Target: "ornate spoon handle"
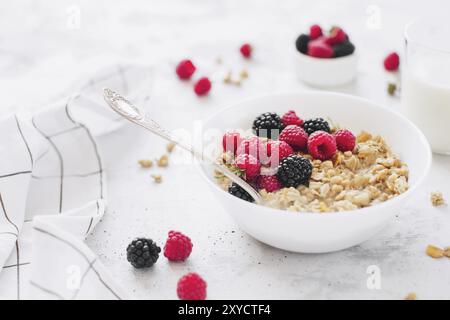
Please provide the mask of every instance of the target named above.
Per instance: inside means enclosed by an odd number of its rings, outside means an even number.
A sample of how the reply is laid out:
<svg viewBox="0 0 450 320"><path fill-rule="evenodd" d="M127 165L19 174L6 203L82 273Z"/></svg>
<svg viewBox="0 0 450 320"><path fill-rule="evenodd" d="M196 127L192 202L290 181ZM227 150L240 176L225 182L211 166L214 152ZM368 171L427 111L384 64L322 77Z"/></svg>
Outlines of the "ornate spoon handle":
<svg viewBox="0 0 450 320"><path fill-rule="evenodd" d="M108 88L104 88L104 99L106 102L113 110L126 119L134 123L175 144L185 150L191 153L194 157L200 161L206 160L214 165L214 167L232 181L237 184L250 194L250 196L254 199L255 203L261 203L261 197L255 189L245 181L235 174L223 164L220 164L210 159L205 159L202 153L196 150L190 145L175 139L170 131L160 125L128 100L119 94Z"/></svg>

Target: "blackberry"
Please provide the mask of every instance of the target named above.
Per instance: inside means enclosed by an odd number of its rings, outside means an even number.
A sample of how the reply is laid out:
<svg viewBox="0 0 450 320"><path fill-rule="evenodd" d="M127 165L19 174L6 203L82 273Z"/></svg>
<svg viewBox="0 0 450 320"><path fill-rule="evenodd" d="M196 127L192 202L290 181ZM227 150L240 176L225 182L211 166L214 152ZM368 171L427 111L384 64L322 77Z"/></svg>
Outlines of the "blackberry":
<svg viewBox="0 0 450 320"><path fill-rule="evenodd" d="M355 51L355 46L348 40L345 41L339 44L333 46L334 57L340 57L347 56L351 54Z"/></svg>
<svg viewBox="0 0 450 320"><path fill-rule="evenodd" d="M304 122L303 127L307 134L309 135L316 131L320 131L318 130L324 131L328 133L330 133L331 130L329 125L327 121L326 121L322 118L314 118L316 119L311 119Z"/></svg>
<svg viewBox="0 0 450 320"><path fill-rule="evenodd" d="M279 115L275 113L267 112L260 115L254 120L252 128L256 135L262 137L266 137L270 139L277 139L281 130L282 130L283 126Z"/></svg>
<svg viewBox="0 0 450 320"><path fill-rule="evenodd" d="M228 192L234 196L246 201L250 202L254 202L254 199L242 188L238 185L234 183L232 183L232 185L228 188Z"/></svg>
<svg viewBox="0 0 450 320"><path fill-rule="evenodd" d="M136 238L128 245L127 250L127 260L136 268L147 268L152 266L158 260L161 249L157 245L155 242L150 239L142 238Z"/></svg>
<svg viewBox="0 0 450 320"><path fill-rule="evenodd" d="M296 40L296 42L295 44L298 51L303 54L307 54L307 49L310 38L309 36L305 34L301 34Z"/></svg>
<svg viewBox="0 0 450 320"><path fill-rule="evenodd" d="M284 187L293 187L295 188L302 184L307 185L311 176L312 170L312 166L311 162L307 159L303 157L295 155L292 155L282 160L278 168L277 175L278 179Z"/></svg>

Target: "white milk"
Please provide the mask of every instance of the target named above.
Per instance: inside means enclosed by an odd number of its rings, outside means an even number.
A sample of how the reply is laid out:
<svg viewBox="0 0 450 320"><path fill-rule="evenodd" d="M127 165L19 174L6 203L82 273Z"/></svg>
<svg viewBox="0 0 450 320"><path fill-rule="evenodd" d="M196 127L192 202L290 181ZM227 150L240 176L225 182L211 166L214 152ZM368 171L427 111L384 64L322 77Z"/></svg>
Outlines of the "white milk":
<svg viewBox="0 0 450 320"><path fill-rule="evenodd" d="M428 60L421 66L410 67L409 70L405 70L402 82L402 108L407 117L415 123L420 128L427 138L434 152L450 154L450 73L446 73L442 68L446 69L445 64L439 64Z"/></svg>

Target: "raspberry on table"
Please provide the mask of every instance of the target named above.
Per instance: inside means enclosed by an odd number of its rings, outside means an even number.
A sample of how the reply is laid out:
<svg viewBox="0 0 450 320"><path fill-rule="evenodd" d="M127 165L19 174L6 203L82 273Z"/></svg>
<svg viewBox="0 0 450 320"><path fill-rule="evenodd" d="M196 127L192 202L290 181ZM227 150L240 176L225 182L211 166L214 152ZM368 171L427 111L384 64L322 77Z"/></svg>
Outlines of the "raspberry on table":
<svg viewBox="0 0 450 320"><path fill-rule="evenodd" d="M290 145L283 141L279 141L269 140L266 145L266 157L261 157L261 161L265 164L269 164L272 168L278 166L281 161L285 158L291 155L294 151Z"/></svg>
<svg viewBox="0 0 450 320"><path fill-rule="evenodd" d="M177 231L169 231L168 238L164 247L164 255L168 260L173 261L183 261L188 258L192 251L193 243L192 245L191 239L182 233Z"/></svg>
<svg viewBox="0 0 450 320"><path fill-rule="evenodd" d="M211 86L211 81L206 77L202 77L195 83L194 88L194 92L199 96L203 96L207 94L210 90L212 85Z"/></svg>
<svg viewBox="0 0 450 320"><path fill-rule="evenodd" d="M242 55L246 58L250 58L252 53L252 49L253 49L251 45L247 43L245 43L240 47L240 51Z"/></svg>
<svg viewBox="0 0 450 320"><path fill-rule="evenodd" d="M343 151L341 152L352 151L355 147L356 143L356 139L352 132L346 129L343 129L339 130L334 134L338 150Z"/></svg>
<svg viewBox="0 0 450 320"><path fill-rule="evenodd" d="M203 279L196 273L188 273L179 279L177 286L177 294L180 300L205 300L207 292L207 284L204 279Z"/></svg>
<svg viewBox="0 0 450 320"><path fill-rule="evenodd" d="M299 117L296 115L295 111L291 110L290 110L284 114L281 118L281 121L284 127L288 126L289 125L293 125L302 126L304 121Z"/></svg>
<svg viewBox="0 0 450 320"><path fill-rule="evenodd" d="M258 189L264 189L268 192L273 192L278 190L282 188L283 187L276 175L262 175L258 177L257 184Z"/></svg>
<svg viewBox="0 0 450 320"><path fill-rule="evenodd" d="M312 173L312 166L311 162L307 159L303 157L296 155L291 155L281 161L276 175L281 184L285 187L292 187L296 188L302 184L308 184Z"/></svg>
<svg viewBox="0 0 450 320"><path fill-rule="evenodd" d="M398 70L400 62L400 58L398 54L395 52L391 53L384 59L384 66L387 71L394 71Z"/></svg>
<svg viewBox="0 0 450 320"><path fill-rule="evenodd" d="M195 65L193 64L191 60L185 59L187 60L183 60L180 62L179 63L176 68L176 72L179 78L183 80L189 79L192 76L196 69Z"/></svg>
<svg viewBox="0 0 450 320"><path fill-rule="evenodd" d="M303 125L303 127L307 134L309 135L316 131L320 131L318 130L324 131L330 133L331 131L330 127L327 121L326 121L322 118L316 118L314 119L310 119L305 121Z"/></svg>
<svg viewBox="0 0 450 320"><path fill-rule="evenodd" d="M314 40L322 36L323 34L322 30L320 26L316 24L315 24L310 27L310 31L309 36L311 40Z"/></svg>
<svg viewBox="0 0 450 320"><path fill-rule="evenodd" d="M308 136L306 132L300 127L296 125L289 125L284 128L279 137L279 140L285 142L289 145L295 150L297 151L301 150L305 150L307 146Z"/></svg>
<svg viewBox="0 0 450 320"><path fill-rule="evenodd" d="M309 41L310 41L310 37L308 35L304 34L300 34L296 40L295 44L298 51L303 54L307 54L307 50Z"/></svg>
<svg viewBox="0 0 450 320"><path fill-rule="evenodd" d="M223 136L222 141L223 151L226 152L230 152L234 155L235 155L238 147L242 140L242 139L239 132L234 130L230 131L227 131Z"/></svg>
<svg viewBox="0 0 450 320"><path fill-rule="evenodd" d="M326 39L322 37L317 39L309 41L307 54L310 56L318 58L329 58L333 57L333 49L330 45L326 43Z"/></svg>
<svg viewBox="0 0 450 320"><path fill-rule="evenodd" d="M279 134L282 129L283 125L282 126L281 120L278 114L269 112L267 112L260 115L254 120L252 128L256 135L260 137L266 137L270 139L277 139Z"/></svg>
<svg viewBox="0 0 450 320"><path fill-rule="evenodd" d="M236 157L235 161L235 165L240 169L244 171L245 173L246 180L250 181L255 179L256 178L260 175L261 164L259 160L251 155L247 154L241 154Z"/></svg>
<svg viewBox="0 0 450 320"><path fill-rule="evenodd" d="M157 245L153 240L145 238L136 238L129 244L126 250L127 254L127 260L136 268L147 268L152 266L158 260L161 249Z"/></svg>
<svg viewBox="0 0 450 320"><path fill-rule="evenodd" d="M332 158L337 150L336 141L334 136L324 131L316 131L309 136L308 143L308 152L314 159L318 159L324 161Z"/></svg>
<svg viewBox="0 0 450 320"><path fill-rule="evenodd" d="M243 188L238 185L234 183L232 183L228 189L228 192L232 195L241 199L245 201L252 202L254 202L254 200Z"/></svg>

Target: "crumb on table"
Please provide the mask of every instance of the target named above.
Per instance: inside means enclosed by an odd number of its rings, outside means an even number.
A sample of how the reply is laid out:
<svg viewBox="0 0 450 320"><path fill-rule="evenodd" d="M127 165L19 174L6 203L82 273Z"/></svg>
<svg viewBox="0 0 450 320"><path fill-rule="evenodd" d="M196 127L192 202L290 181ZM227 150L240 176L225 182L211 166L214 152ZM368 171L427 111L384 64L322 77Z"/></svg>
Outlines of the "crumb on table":
<svg viewBox="0 0 450 320"><path fill-rule="evenodd" d="M426 254L431 257L436 259L438 258L442 258L444 255L444 250L436 246L432 245L428 245L426 249Z"/></svg>
<svg viewBox="0 0 450 320"><path fill-rule="evenodd" d="M409 293L409 294L405 296L404 300L416 300L417 298L417 297L416 293L413 292Z"/></svg>
<svg viewBox="0 0 450 320"><path fill-rule="evenodd" d="M160 167L167 167L168 165L168 160L169 160L167 155L164 155L160 157L157 161L157 165Z"/></svg>
<svg viewBox="0 0 450 320"><path fill-rule="evenodd" d="M162 176L159 174L152 174L151 176L154 180L155 183L161 183L162 181Z"/></svg>
<svg viewBox="0 0 450 320"><path fill-rule="evenodd" d="M153 161L148 159L141 159L143 160L139 160L138 162L142 168L149 168L153 166Z"/></svg>
<svg viewBox="0 0 450 320"><path fill-rule="evenodd" d="M433 206L440 206L445 204L445 201L441 192L432 192L430 196L430 199Z"/></svg>

